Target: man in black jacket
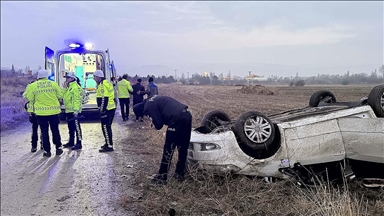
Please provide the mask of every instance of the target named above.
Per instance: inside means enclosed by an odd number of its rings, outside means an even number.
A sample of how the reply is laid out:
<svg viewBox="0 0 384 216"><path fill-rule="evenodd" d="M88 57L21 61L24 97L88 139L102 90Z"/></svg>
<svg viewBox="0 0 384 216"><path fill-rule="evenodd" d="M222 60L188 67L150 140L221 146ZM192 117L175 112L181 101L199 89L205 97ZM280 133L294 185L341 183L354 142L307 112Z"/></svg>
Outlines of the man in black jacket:
<svg viewBox="0 0 384 216"><path fill-rule="evenodd" d="M192 123L192 117L187 106L172 98L167 96L162 96L156 95L144 101L144 115L149 116L154 127L159 131L164 125L168 125L160 168L158 173L152 181L152 183L161 184L167 184L167 175L175 148L178 147L178 160L176 166L174 177L179 181L183 181L184 179L186 165L187 153L191 135Z"/></svg>
<svg viewBox="0 0 384 216"><path fill-rule="evenodd" d="M133 90L133 94L132 92L133 98L133 107L137 104L143 102L143 97L145 94L145 87L141 85L142 78L138 78L137 81L137 83L132 86ZM135 112L136 116L136 121L140 121L139 120L140 116L141 118L144 116L140 115L137 115ZM143 120L141 119L140 119L141 122Z"/></svg>

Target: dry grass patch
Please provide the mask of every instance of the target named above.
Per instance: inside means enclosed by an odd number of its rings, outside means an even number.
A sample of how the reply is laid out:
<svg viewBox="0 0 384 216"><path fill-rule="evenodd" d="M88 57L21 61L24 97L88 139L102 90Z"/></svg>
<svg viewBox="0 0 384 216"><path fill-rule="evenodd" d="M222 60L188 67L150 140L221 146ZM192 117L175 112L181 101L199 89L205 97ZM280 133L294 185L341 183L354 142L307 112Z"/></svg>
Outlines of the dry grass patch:
<svg viewBox="0 0 384 216"><path fill-rule="evenodd" d="M252 86L244 86L237 90L237 92L243 93L246 94L250 94L267 95L274 95L278 93L276 89L269 87L270 88L260 85L256 85Z"/></svg>
<svg viewBox="0 0 384 216"><path fill-rule="evenodd" d="M1 108L0 106L1 112L1 132L8 129L13 128L18 124L24 120L27 120L27 115L24 110L24 106L25 102L20 92L24 91L27 85L32 79L25 77L1 77Z"/></svg>
<svg viewBox="0 0 384 216"><path fill-rule="evenodd" d="M133 187L138 194L128 194L122 198L121 203L123 207L136 211L138 215L169 215L169 211L173 209L177 215L313 215L381 215L384 211L384 189L373 190L364 188L356 181L335 187L331 187L326 184L322 184L312 188L300 188L290 181L278 181L274 183L266 183L262 179L231 175L223 176L216 175L212 172L198 171L191 172L187 181L179 183L172 178L177 157L177 152L173 157L172 165L169 174L169 180L166 186L153 186L149 184L150 176L158 172L163 148L165 127L159 131L142 127L146 123L136 123L129 126L130 135L126 140L132 145L125 145L121 151L130 151L136 154L134 160L141 161L134 174L134 182L126 187ZM193 127L199 126L200 121L205 113L213 109L220 109L226 111L234 120L243 113L250 110L257 110L267 114L271 114L289 109L307 106L311 94L318 90L327 89L333 92L339 101L355 101L367 95L373 86L313 86L297 88L292 87L276 87L280 94L272 95L242 94L236 90L242 88L238 86L193 86L159 85L160 94L171 96L188 105L193 117Z"/></svg>
<svg viewBox="0 0 384 216"><path fill-rule="evenodd" d="M175 211L177 215L306 215L348 215L352 216L363 215L381 215L377 212L382 212L382 206L384 195L384 190L370 190L370 197L365 197L367 191L359 193L348 188L348 184L340 185L340 188L332 187L326 184L320 184L316 187L306 188L300 188L292 182L280 180L273 183L267 183L261 178L233 175L218 175L217 173L198 170L192 170L189 174L187 180L181 183L172 178L178 153L174 154L167 186L155 186L150 183L151 175L158 171L163 145L162 131L138 130L132 130L129 140L139 141L140 145L130 148L145 162L135 174L135 183L131 185L139 193L134 196L127 195L121 199L121 204L124 208L133 209L140 215L168 215L168 211ZM144 141L141 137L146 137Z"/></svg>

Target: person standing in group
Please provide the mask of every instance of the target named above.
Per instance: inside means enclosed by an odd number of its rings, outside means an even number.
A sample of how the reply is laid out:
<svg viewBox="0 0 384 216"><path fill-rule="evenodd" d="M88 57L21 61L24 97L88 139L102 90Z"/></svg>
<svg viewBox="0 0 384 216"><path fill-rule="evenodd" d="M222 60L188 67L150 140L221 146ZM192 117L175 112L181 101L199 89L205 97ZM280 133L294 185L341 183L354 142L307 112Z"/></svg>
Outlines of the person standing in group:
<svg viewBox="0 0 384 216"><path fill-rule="evenodd" d="M157 85L153 82L154 80L153 76L152 78L151 76L148 81L149 82L147 86L147 88L143 94L147 94L147 98L149 98L155 95L158 95L159 94Z"/></svg>
<svg viewBox="0 0 384 216"><path fill-rule="evenodd" d="M133 90L133 94L132 92L133 98L133 107L137 104L143 102L143 98L145 93L145 87L141 85L142 80L143 79L139 78L137 79L137 83L132 86ZM136 121L142 121L143 115L137 115L136 111L135 113L136 117Z"/></svg>
<svg viewBox="0 0 384 216"><path fill-rule="evenodd" d="M72 72L68 72L65 77L66 77L66 81L63 85L63 100L65 107L66 118L69 131L69 142L63 146L66 148L70 148L74 150L82 149L82 132L80 124L78 115L82 112L82 106L83 90L79 84L76 75ZM75 143L75 133L76 135L76 146Z"/></svg>
<svg viewBox="0 0 384 216"><path fill-rule="evenodd" d="M163 149L163 153L158 174L152 179L152 183L159 184L167 184L167 176L174 151L177 146L178 150L178 160L176 166L174 178L179 181L183 181L184 179L186 168L187 153L191 135L192 123L192 116L188 110L188 105L183 104L171 97L154 95L150 98L142 102L142 104L138 104L134 107L144 107L144 115L149 116L152 124L156 130L160 130L164 124L168 126L166 133L165 143Z"/></svg>
<svg viewBox="0 0 384 216"><path fill-rule="evenodd" d="M44 69L37 70L37 81L31 83L27 92L27 99L33 107L36 115L37 122L41 129L43 140L43 146L45 151L42 156L51 157L51 149L49 139L49 126L52 133L53 138L53 142L56 146L56 155L60 155L63 153L61 139L59 129L59 125L60 121L59 114L61 111L59 100L62 98L62 93L60 88L58 84L54 81L48 80L48 71Z"/></svg>
<svg viewBox="0 0 384 216"><path fill-rule="evenodd" d="M31 142L32 146L31 151L33 153L37 151L38 135L38 125L36 116L34 112L33 106L29 101L25 104L24 108L26 112L27 111L29 115L29 122L31 123L32 127ZM25 90L22 95L23 98L27 98L27 94L31 83L35 82L33 81L31 81L27 86ZM42 135L41 133L40 138L41 149L43 149L42 139Z"/></svg>
<svg viewBox="0 0 384 216"><path fill-rule="evenodd" d="M100 70L96 70L93 75L95 80L97 84L97 91L96 96L97 102L100 112L102 129L105 140L105 143L98 152L108 152L113 151L112 128L111 126L112 124L116 109L116 106L114 100L114 90L113 85L104 77L104 72Z"/></svg>
<svg viewBox="0 0 384 216"><path fill-rule="evenodd" d="M121 115L123 119L123 121L127 121L129 118L129 109L130 99L130 95L133 91L133 89L130 82L126 79L128 79L128 75L126 73L124 76L123 74L122 80L117 83L118 97L120 105L121 111Z"/></svg>

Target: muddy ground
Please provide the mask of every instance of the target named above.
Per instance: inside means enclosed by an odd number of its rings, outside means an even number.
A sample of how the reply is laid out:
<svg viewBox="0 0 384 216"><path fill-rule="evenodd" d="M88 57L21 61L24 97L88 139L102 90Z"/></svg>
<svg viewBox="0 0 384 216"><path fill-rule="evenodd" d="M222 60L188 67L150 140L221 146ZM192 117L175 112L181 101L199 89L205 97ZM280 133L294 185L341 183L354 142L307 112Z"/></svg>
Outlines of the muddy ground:
<svg viewBox="0 0 384 216"><path fill-rule="evenodd" d="M52 144L52 158L43 157L43 150L39 150L35 153L31 153L30 136L31 125L27 122L15 127L15 129L2 132L1 137L1 215L107 215L135 215L135 213L121 208L120 201L121 195L136 194L131 189L122 185L129 185L133 177L129 173L135 172L137 165L141 162L128 152L122 155L120 150L130 135L126 125L135 123L131 121L123 122L117 112L113 125L115 151L108 153L99 153L98 150L103 143L103 136L101 131L100 124L97 120L87 120L82 124L83 136L83 149L79 151L65 149L63 155L55 156L54 145ZM66 123L62 121L60 128L63 145L68 141L68 131ZM128 175L119 176L117 169L124 169ZM126 165L132 162L133 166Z"/></svg>

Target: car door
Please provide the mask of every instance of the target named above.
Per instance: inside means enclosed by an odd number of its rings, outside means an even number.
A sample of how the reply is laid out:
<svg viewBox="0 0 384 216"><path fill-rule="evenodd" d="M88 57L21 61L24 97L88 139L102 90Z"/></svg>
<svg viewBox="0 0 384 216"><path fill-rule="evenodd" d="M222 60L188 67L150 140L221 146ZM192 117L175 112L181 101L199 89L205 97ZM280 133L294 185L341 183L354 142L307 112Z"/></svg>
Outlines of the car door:
<svg viewBox="0 0 384 216"><path fill-rule="evenodd" d="M57 67L56 69L56 64L55 53L53 50L46 46L45 49L45 68L49 73L48 79L58 82L58 77L56 73Z"/></svg>
<svg viewBox="0 0 384 216"><path fill-rule="evenodd" d="M363 161L379 163L384 163L384 118L343 118L339 120L340 131L342 135L345 146L346 154L346 158Z"/></svg>

